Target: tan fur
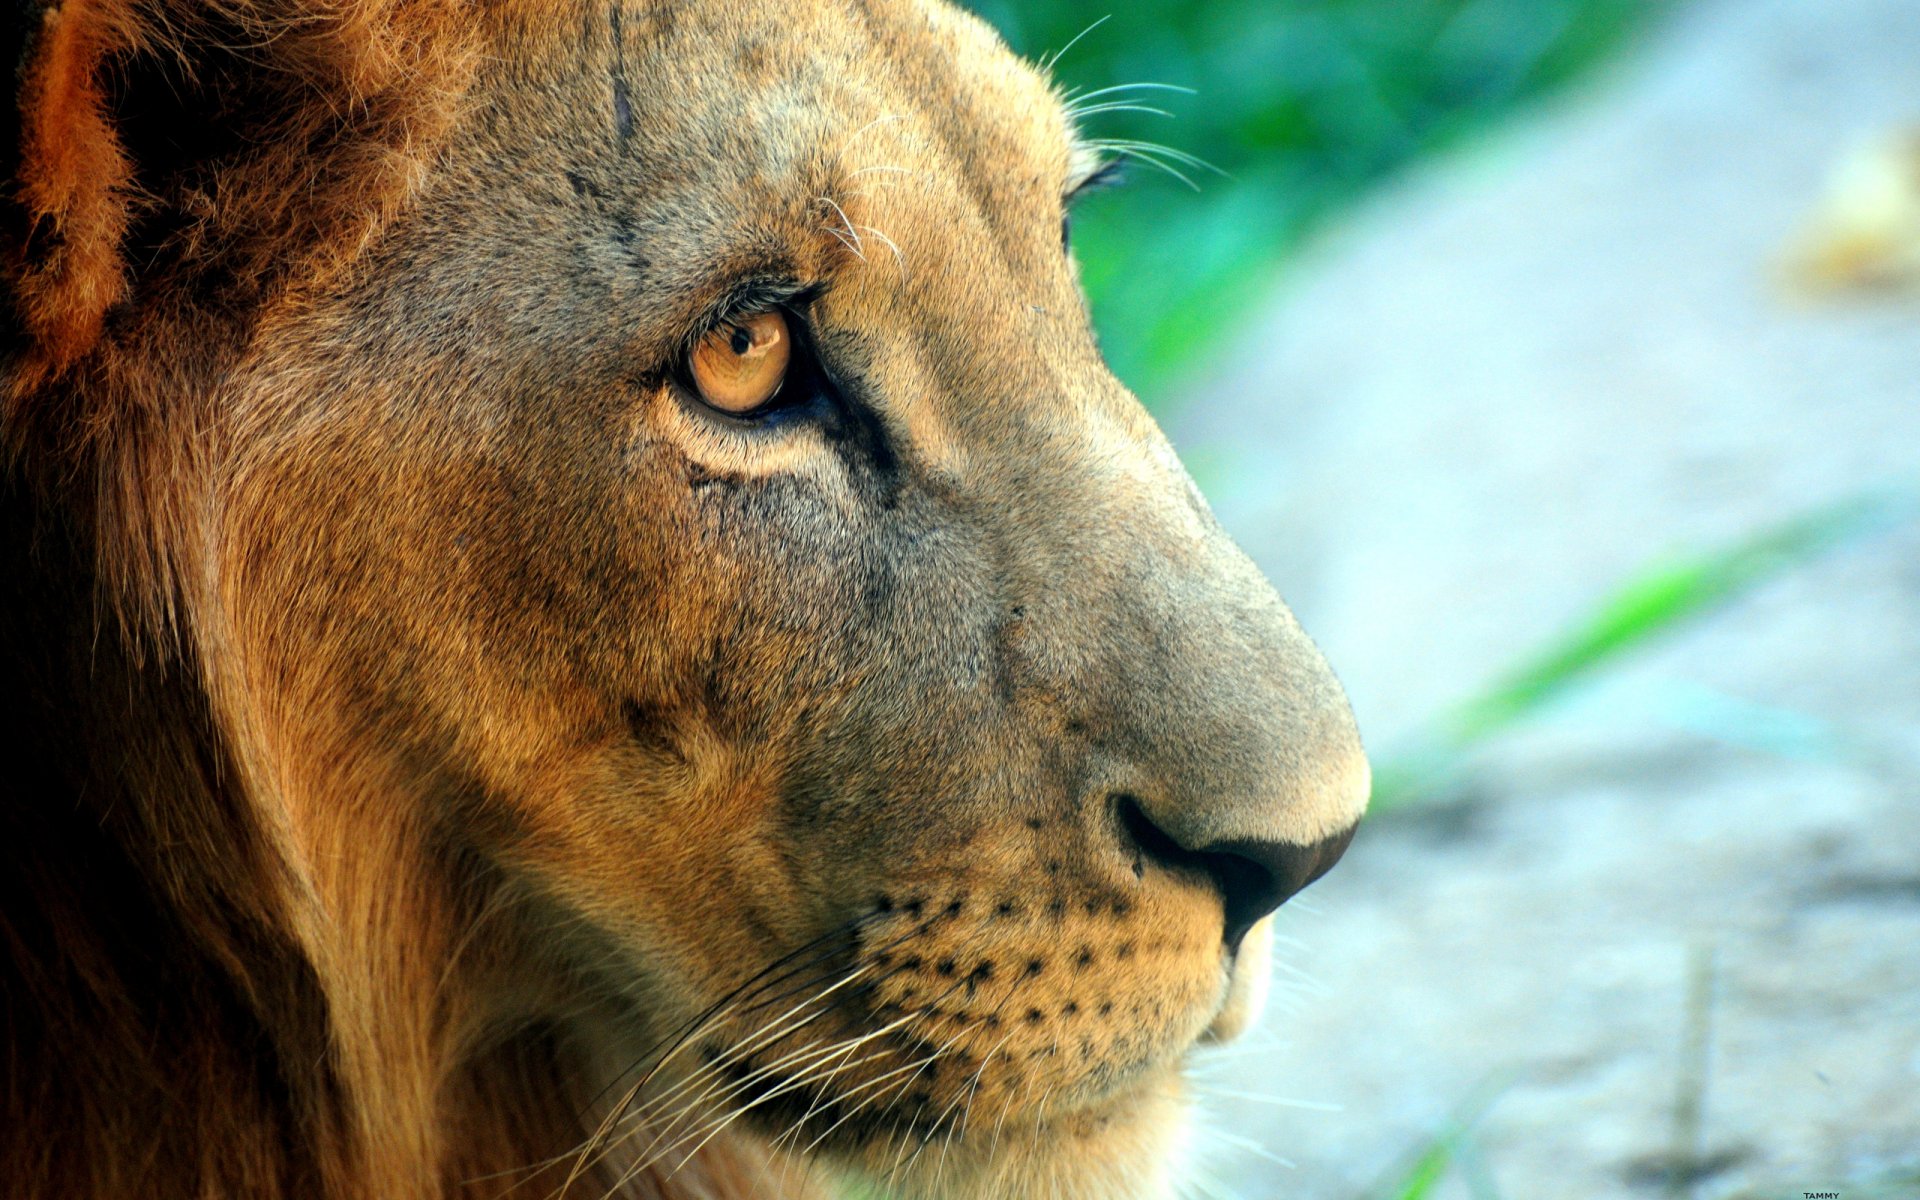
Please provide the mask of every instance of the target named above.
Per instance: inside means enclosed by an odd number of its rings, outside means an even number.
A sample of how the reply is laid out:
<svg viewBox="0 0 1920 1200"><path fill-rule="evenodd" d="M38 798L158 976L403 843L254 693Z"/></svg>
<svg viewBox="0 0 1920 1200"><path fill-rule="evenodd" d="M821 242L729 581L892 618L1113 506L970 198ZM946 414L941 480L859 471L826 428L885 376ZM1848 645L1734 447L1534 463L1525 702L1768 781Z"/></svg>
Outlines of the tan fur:
<svg viewBox="0 0 1920 1200"><path fill-rule="evenodd" d="M1180 1062L1202 1036L1231 1037L1258 1011L1267 932L1224 943L1222 862L1256 845L1339 846L1365 803L1366 769L1340 688L1265 581L1223 536L1152 422L1102 366L1060 234L1063 196L1090 165L1052 88L970 16L917 0L787 6L403 0L30 0L3 48L20 67L3 252L9 300L3 389L6 721L28 753L0 810L0 1179L31 1196L804 1196L853 1176L926 1197L1167 1195L1184 1140ZM742 426L700 408L676 366L697 334L738 305L786 304L824 383L786 419Z"/></svg>

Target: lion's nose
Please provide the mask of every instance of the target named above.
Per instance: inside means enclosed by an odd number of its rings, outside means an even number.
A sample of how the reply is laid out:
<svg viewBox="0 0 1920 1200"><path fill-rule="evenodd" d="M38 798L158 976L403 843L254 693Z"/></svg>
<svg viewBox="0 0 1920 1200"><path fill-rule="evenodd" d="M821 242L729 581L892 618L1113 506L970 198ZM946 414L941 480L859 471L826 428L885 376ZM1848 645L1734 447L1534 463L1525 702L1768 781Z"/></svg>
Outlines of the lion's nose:
<svg viewBox="0 0 1920 1200"><path fill-rule="evenodd" d="M1355 833L1357 825L1305 846L1279 842L1233 842L1213 847L1204 852L1225 902L1225 942L1233 950L1251 927L1331 869L1344 853Z"/></svg>
<svg viewBox="0 0 1920 1200"><path fill-rule="evenodd" d="M1130 840L1141 852L1161 866L1183 872L1200 872L1210 879L1222 898L1224 911L1223 943L1233 952L1255 924L1331 869L1344 853L1357 828L1357 822L1327 836L1305 843L1275 840L1239 839L1207 842L1191 837L1182 838L1179 820L1156 821L1135 797L1123 796L1116 799L1120 818Z"/></svg>
<svg viewBox="0 0 1920 1200"><path fill-rule="evenodd" d="M1101 821L1144 882L1148 862L1186 885L1208 881L1222 902L1224 943L1235 949L1251 927L1336 864L1367 806L1372 778L1351 706L1328 663L1251 561L1214 528L1181 545L1178 555L1150 538L1115 530L1138 548L1110 623L1094 622L1115 677L1110 700L1091 709L1103 730L1091 741L1083 783L1087 816ZM1084 630L1084 619L1063 628Z"/></svg>

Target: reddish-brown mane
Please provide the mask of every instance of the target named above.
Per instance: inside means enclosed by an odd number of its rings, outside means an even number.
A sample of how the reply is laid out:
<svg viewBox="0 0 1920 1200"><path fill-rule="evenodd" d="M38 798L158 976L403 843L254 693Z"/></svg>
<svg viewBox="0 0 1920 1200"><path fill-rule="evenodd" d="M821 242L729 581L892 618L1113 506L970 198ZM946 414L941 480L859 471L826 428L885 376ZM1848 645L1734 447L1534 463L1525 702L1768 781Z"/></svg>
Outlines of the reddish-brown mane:
<svg viewBox="0 0 1920 1200"><path fill-rule="evenodd" d="M25 0L0 49L18 69L17 114L0 159L11 177L0 247L6 265L9 340L0 427L11 460L49 467L98 498L99 559L115 599L148 624L171 613L176 547L166 537L169 501L160 488L193 472L172 457L191 454L211 422L193 408L222 362L273 309L338 276L400 207L456 115L472 53L459 5L439 0L373 0L367 3L166 3L161 0Z"/></svg>
<svg viewBox="0 0 1920 1200"><path fill-rule="evenodd" d="M344 1013L298 932L296 884L212 710L193 602L210 447L226 434L208 387L260 327L345 271L402 205L457 114L473 53L464 6L440 0L352 3L27 0L9 6L0 53L17 74L16 115L0 148L5 343L0 396L0 575L8 592L0 626L0 710L14 750L0 810L0 1169L7 1194L49 1197L419 1195L427 1178L459 1194L485 1194L514 1180L452 1186L562 1150L581 1135L558 1076L560 1051L541 1030L522 1030L475 1057L449 1053L454 1106L411 1116L441 1126L437 1161L402 1163L367 1147L406 1138L365 1127L364 1084L341 1070L360 1013ZM417 919L423 952L454 915L396 907L394 939Z"/></svg>

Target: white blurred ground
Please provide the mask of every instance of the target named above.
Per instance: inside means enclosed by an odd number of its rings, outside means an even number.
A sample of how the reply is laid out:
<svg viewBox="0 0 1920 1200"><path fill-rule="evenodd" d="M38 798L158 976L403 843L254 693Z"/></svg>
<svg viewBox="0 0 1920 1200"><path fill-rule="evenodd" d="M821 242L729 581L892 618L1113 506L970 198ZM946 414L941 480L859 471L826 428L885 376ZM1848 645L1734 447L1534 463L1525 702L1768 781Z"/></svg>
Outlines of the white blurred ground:
<svg viewBox="0 0 1920 1200"><path fill-rule="evenodd" d="M1920 486L1920 299L1871 296L1817 306L1785 296L1775 269L1832 167L1854 140L1920 121L1920 0L1710 0L1683 8L1628 62L1558 109L1397 187L1295 267L1287 293L1167 424L1227 523L1277 583L1343 676L1376 753L1585 613L1614 586L1664 555L1705 549L1877 483ZM1835 1188L1851 1200L1920 1194L1920 1183L1871 1192L1865 1181L1920 1167L1920 521L1837 550L1684 632L1489 756L1466 805L1365 828L1339 870L1282 913L1283 966L1312 980L1283 990L1251 1048L1214 1066L1216 1125L1298 1165L1286 1169L1223 1144L1202 1149L1225 1192L1247 1199L1358 1200L1490 1079L1507 1081L1475 1128L1480 1191L1457 1174L1438 1196L1785 1198ZM1703 1124L1705 1174L1686 1193L1664 1191L1686 1006L1687 954L1710 947L1717 965ZM1337 1111L1279 1106L1226 1092L1337 1106Z"/></svg>

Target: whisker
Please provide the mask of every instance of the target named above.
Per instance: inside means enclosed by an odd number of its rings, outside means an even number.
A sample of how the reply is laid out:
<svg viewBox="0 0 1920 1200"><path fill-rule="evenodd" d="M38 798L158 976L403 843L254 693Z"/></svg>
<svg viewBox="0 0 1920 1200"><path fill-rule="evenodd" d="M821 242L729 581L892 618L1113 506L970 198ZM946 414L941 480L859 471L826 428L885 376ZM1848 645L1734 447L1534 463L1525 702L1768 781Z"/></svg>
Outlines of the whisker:
<svg viewBox="0 0 1920 1200"><path fill-rule="evenodd" d="M1238 1200L1234 1192L1203 1169L1194 1167L1185 1183L1203 1200Z"/></svg>
<svg viewBox="0 0 1920 1200"><path fill-rule="evenodd" d="M1253 1139L1214 1127L1205 1131L1206 1136L1218 1139L1290 1171L1298 1168L1297 1163L1270 1151Z"/></svg>
<svg viewBox="0 0 1920 1200"><path fill-rule="evenodd" d="M622 1120L637 1120L677 1102L696 1086L705 1089L681 1106L688 1109L698 1106L717 1087L724 1086L725 1070L746 1060L755 1053L834 1011L830 1006L803 1018L796 1016L812 1005L818 1003L835 990L855 980L866 968L862 968L803 1001L778 1017L753 1031L664 1093L650 1099L646 1104Z"/></svg>
<svg viewBox="0 0 1920 1200"><path fill-rule="evenodd" d="M840 138L839 146L843 146L869 130L883 124L904 119L904 114L898 113L887 113L873 119Z"/></svg>
<svg viewBox="0 0 1920 1200"><path fill-rule="evenodd" d="M997 1147L1005 1121L1013 1106L1003 1103L1000 1116L996 1122L986 1155L986 1161L991 1162L997 1153ZM1033 1084L1033 1078L1030 1074L1021 1086L1021 1098L1023 1102L1031 1092Z"/></svg>
<svg viewBox="0 0 1920 1200"><path fill-rule="evenodd" d="M887 1025L845 1042L834 1043L824 1048L803 1048L786 1056L788 1060L800 1055L810 1055L809 1068L816 1066L819 1061L835 1053L848 1052L868 1042L885 1035L904 1025L916 1020L924 1020L927 1015L923 1012L915 1012L906 1015ZM850 1064L844 1067L838 1067L824 1075L817 1072L810 1076L804 1071L794 1079L755 1099L720 1122L722 1127L752 1108L785 1093L789 1092L811 1080L817 1080L832 1074L837 1074L873 1059L869 1058L857 1064ZM752 1086L758 1079L765 1078L769 1071L776 1068L764 1067L728 1091L727 1096L738 1095L741 1091ZM933 1000L936 1005L966 981L961 980ZM940 1048L928 1059L936 1058L953 1044L949 1041L948 1045ZM851 1090L843 1095L854 1095L872 1083ZM882 1082L906 1067L879 1077ZM654 1155L648 1161L656 1161L660 1155ZM651 1143L647 1151L652 1149ZM925 1069L922 1063L920 1069ZM876 1054L875 1058L882 1056ZM685 1141L684 1137L679 1141Z"/></svg>
<svg viewBox="0 0 1920 1200"><path fill-rule="evenodd" d="M888 1033L904 1024L914 1020L927 1020L929 1015L926 1011L918 1012L909 1013L896 1021L880 1029L861 1036L853 1040L850 1044L849 1049L857 1046L878 1036ZM803 1116L787 1131L782 1134L780 1138L775 1138L773 1144L777 1145L782 1140L790 1133L797 1134L799 1130L818 1108L822 1103L828 1099L823 1092L821 1096L817 1097L815 1102ZM965 982L961 981L950 988L939 997L936 997L935 1003L949 995ZM845 1095L857 1094L861 1088L855 1088L850 1092L844 1093L842 1097L836 1097L835 1099L844 1098ZM888 972L888 976L883 976L882 978L889 977L902 968L895 968L895 971ZM837 1070L833 1073L839 1073Z"/></svg>
<svg viewBox="0 0 1920 1200"><path fill-rule="evenodd" d="M1049 75L1062 57L1087 35L1110 19L1112 14L1108 14L1100 17L1087 26L1056 51L1044 58L1038 65L1039 74Z"/></svg>
<svg viewBox="0 0 1920 1200"><path fill-rule="evenodd" d="M589 1105L596 1103L617 1085L621 1077L634 1071L656 1050L667 1047L665 1055L650 1069L637 1086L642 1086L678 1052L700 1029L739 1001L758 994L758 987L777 985L832 954L838 948L831 944L836 939L857 933L862 926L887 915L879 912L870 912L854 918L777 958L747 980L672 1031L605 1086L589 1101ZM816 951L821 953L795 966L795 961Z"/></svg>
<svg viewBox="0 0 1920 1200"><path fill-rule="evenodd" d="M649 1131L654 1135L640 1151L640 1156L620 1177L615 1190L657 1160L648 1154L664 1140L671 1138L676 1145L685 1137L697 1132L683 1134L677 1132L687 1117L695 1115L699 1111L695 1104L688 1104L667 1115L658 1125L650 1124L654 1114L653 1110L661 1106L662 1098L657 1098L641 1109L621 1116L620 1121L631 1126L626 1132L606 1142L590 1160L588 1166L595 1165ZM751 1086L743 1082L740 1087Z"/></svg>
<svg viewBox="0 0 1920 1200"><path fill-rule="evenodd" d="M742 1116L760 1104L764 1104L768 1100L785 1093L791 1091L797 1087L801 1087L808 1077L802 1077L796 1081L792 1081L786 1085L782 1085L773 1091L767 1092L762 1096L758 1096L748 1104L746 1104L731 1114L718 1121L718 1125L714 1125L707 1134L708 1140L713 1135L731 1123L733 1123L733 1119L737 1119L737 1117ZM917 1068L924 1069L924 1061L919 1064L913 1064L911 1062L905 1066L901 1066L885 1073L885 1075L877 1075L876 1079L871 1079L865 1083L841 1093L840 1099L846 1096L853 1096L871 1087L875 1087L881 1083L885 1083L886 1079L891 1079L903 1071L908 1071L908 1069L915 1069ZM901 1018L892 1025L888 1025L883 1029L878 1029L873 1033L869 1033L860 1039L856 1039L856 1043L864 1043L864 1041L870 1041L880 1035L898 1027L913 1020L920 1020L921 1014L909 1014L905 1018ZM864 1058L855 1064L848 1064L842 1068L835 1068L824 1075L812 1075L811 1079L817 1081L823 1077L827 1077L836 1073L842 1073L858 1066L862 1066L880 1058L885 1058L886 1052L879 1052L879 1054L873 1054L867 1058ZM852 1112L858 1112L858 1107L845 1117L841 1117L841 1121L835 1121L828 1130L820 1136L823 1139L833 1133L833 1129L838 1129L842 1121L852 1116ZM689 1137L693 1137L690 1132L689 1135L684 1135L682 1139L674 1141L674 1146L668 1146L665 1152L670 1152L673 1147L683 1143ZM844 1048L839 1044L833 1044L833 1046L829 1046L828 1054L833 1054L833 1052L840 1052ZM816 1139L810 1146L806 1146L806 1150L803 1150L803 1154L807 1154L812 1151L812 1147L820 1145L820 1139ZM936 1049L931 1056L927 1056L926 1062L930 1062L935 1058L939 1058L940 1051ZM657 1162L661 1156L653 1156L649 1162ZM699 1146L695 1146L695 1152L699 1151ZM681 1164L685 1166L685 1157ZM705 1145L705 1140L700 1143ZM678 1172L679 1167L674 1167Z"/></svg>
<svg viewBox="0 0 1920 1200"><path fill-rule="evenodd" d="M651 1144L644 1152L647 1156L638 1168L643 1169L660 1161L693 1138L699 1137L700 1141L686 1152L668 1174L677 1174L715 1136L751 1109L808 1084L883 1058L887 1052L882 1051L851 1063L840 1065L827 1072L804 1073L774 1088L716 1120L710 1118L706 1127L696 1127L655 1151ZM845 1052L837 1044L827 1053Z"/></svg>
<svg viewBox="0 0 1920 1200"><path fill-rule="evenodd" d="M857 257L864 261L865 257L864 253L857 244L857 234L855 239L851 240L837 229L829 226L825 228L825 232L831 234L845 246Z"/></svg>
<svg viewBox="0 0 1920 1200"><path fill-rule="evenodd" d="M989 1063L1014 1035L1015 1030L1009 1029L1001 1039L982 1056L980 1064L965 1086L966 1106L961 1116L950 1129L942 1146L933 1181L933 1190L937 1192L949 1150L965 1128L969 1126L974 1103L978 1096L980 1086ZM953 1108L951 1103L935 1122L936 1127ZM1013 998L1012 991L1002 1002L1001 1008Z"/></svg>
<svg viewBox="0 0 1920 1200"><path fill-rule="evenodd" d="M682 1046L700 1031L700 1027L729 1014L740 1016L748 1015L821 983L828 976L818 976L769 997L762 995L766 989L785 983L801 972L835 953L839 947L827 946L818 954L793 969L765 982L745 995L738 994L748 985L744 985L710 1007L694 1026L681 1036ZM783 957L785 961L810 949L818 949L833 936L857 933L860 926L886 914L872 913L859 918ZM874 953L885 953L928 931L938 921L936 917L917 922L896 937L879 945ZM667 1059L661 1059L648 1073L648 1080L665 1066ZM875 985L896 973L890 970L874 980ZM747 1000L755 1001L743 1008L739 1005ZM771 967L758 973L763 976Z"/></svg>
<svg viewBox="0 0 1920 1200"><path fill-rule="evenodd" d="M1296 1099L1212 1087L1208 1084L1203 1091L1206 1096L1269 1104L1278 1107L1330 1113L1340 1113L1345 1111L1345 1106L1335 1103Z"/></svg>
<svg viewBox="0 0 1920 1200"><path fill-rule="evenodd" d="M847 237L841 237L843 244L848 244L850 249L863 261L865 260L864 248L858 233L842 207L830 197L818 197L820 203L830 208L839 218L846 230ZM829 227L828 231L834 233L836 237L840 236L839 232ZM851 243L846 239L850 237Z"/></svg>
<svg viewBox="0 0 1920 1200"><path fill-rule="evenodd" d="M844 941L887 914L869 911L817 937L771 963L661 1040L666 1049L610 1110L593 1135L574 1150L525 1169L532 1175L571 1157L575 1162L562 1191L611 1153L647 1133L653 1134L637 1162L622 1173L620 1187L689 1139L702 1136L710 1120L697 1117L718 1091L724 1102L767 1076L767 1066L750 1073L746 1080L728 1087L723 1070L836 1010L832 994L859 980L870 988L904 968L898 966L865 981L873 969L867 965L841 975L838 971L792 983L819 963L841 952ZM813 993L775 1018L742 1035L715 1058L636 1108L633 1099L704 1031L723 1021L736 1021L807 990ZM742 1108L741 1112L809 1082L855 1069L869 1061L846 1062L862 1044L923 1016L915 1012L879 1030L823 1046L799 1046L783 1055L771 1068L780 1071L800 1062L800 1074ZM879 955L926 933L941 921L943 913L910 924L869 951ZM659 1051L658 1045L627 1069L633 1071ZM612 1130L622 1123L631 1128L614 1138ZM618 1082L617 1078L599 1093L602 1098ZM738 1111L719 1122L729 1123Z"/></svg>
<svg viewBox="0 0 1920 1200"><path fill-rule="evenodd" d="M760 1049L835 1011L832 1006L783 1028L770 1030L764 1025L743 1037L709 1063L661 1096L649 1100L644 1110L656 1110L677 1099L693 1086L698 1086L710 1076L714 1077L701 1094L682 1104L683 1111L693 1111L710 1097L716 1087L724 1086L721 1078L726 1068L743 1062ZM800 1058L812 1055L829 1055L844 1048L850 1050L888 1032L910 1019L911 1015L892 1025L824 1047L802 1046L788 1052L772 1063L759 1068L727 1090L725 1096L736 1095L771 1072L780 1070ZM815 995L768 1024L774 1025L784 1021L810 1004L818 1002L869 968L862 969ZM867 982L870 987L898 973L903 968L895 967Z"/></svg>
<svg viewBox="0 0 1920 1200"><path fill-rule="evenodd" d="M1230 178L1225 171L1198 156L1158 143L1134 139L1112 138L1092 139L1088 144L1097 148L1120 150L1136 155L1149 155L1156 156L1193 169L1214 174L1224 178Z"/></svg>
<svg viewBox="0 0 1920 1200"><path fill-rule="evenodd" d="M763 1029L742 1039L706 1066L702 1072L667 1094L649 1101L649 1107L657 1108L680 1099L690 1084L711 1074L714 1078L701 1093L680 1104L682 1111L693 1111L710 1098L716 1088L725 1087L724 1074L727 1068L747 1063L753 1054L836 1010L831 1006L809 1017L770 1031ZM829 1043L824 1047L804 1044L749 1072L727 1089L722 1099L735 1095L762 1079L812 1056L833 1053L848 1043L844 1040ZM868 1037L852 1038L850 1048L856 1048Z"/></svg>
<svg viewBox="0 0 1920 1200"><path fill-rule="evenodd" d="M854 1063L810 1076L803 1074L775 1088L739 1109L717 1125L697 1144L683 1156L671 1173L677 1173L703 1147L735 1120L753 1108L811 1083L815 1083L839 1073L884 1057L885 1052L880 1052Z"/></svg>
<svg viewBox="0 0 1920 1200"><path fill-rule="evenodd" d="M1108 86L1089 92L1081 93L1076 90L1066 92L1065 97L1071 111L1072 106L1107 95L1139 90L1157 90L1196 96L1197 90L1190 87L1150 81L1141 81Z"/></svg>
<svg viewBox="0 0 1920 1200"><path fill-rule="evenodd" d="M863 224L860 228L866 231L886 246L892 253L896 261L897 268L902 279L906 279L907 271L903 253L898 245L887 235L875 227Z"/></svg>
<svg viewBox="0 0 1920 1200"><path fill-rule="evenodd" d="M769 1143L776 1149L789 1138L793 1138L797 1146L797 1138L810 1120L832 1099L824 1089L819 1089L813 1101L803 1113L775 1138Z"/></svg>
<svg viewBox="0 0 1920 1200"><path fill-rule="evenodd" d="M945 1054L964 1034L963 1030L918 1063L905 1066L844 1093L841 1098L850 1097L910 1068L914 1068L912 1075L893 1090L897 1094L913 1083L924 1069ZM851 1109L806 1147L803 1153L809 1153L848 1120L880 1097L881 1093L877 1092ZM933 1001L936 1005L955 989L951 988ZM928 1014L922 1012L911 1015L923 1018Z"/></svg>
<svg viewBox="0 0 1920 1200"><path fill-rule="evenodd" d="M893 1187L893 1183L903 1169L910 1167L920 1160L920 1156L939 1129L939 1124L945 1115L941 1113L941 1116L933 1117L933 1122L920 1137L920 1144L914 1148L914 1153L904 1163L900 1162L900 1155L906 1153L906 1140L902 1139L900 1143L900 1153L895 1155L895 1161L887 1173L884 1183L889 1187ZM933 1052L933 1058L938 1058L944 1054L967 1034L966 1027L962 1027L958 1033L954 1033L940 1049ZM897 1091L903 1091L912 1085L920 1075L917 1070L913 1077L901 1085ZM912 1138L912 1129L908 1129L905 1137ZM895 1127L899 1127L899 1123L895 1123ZM948 1104L948 1110L953 1107ZM952 989L948 989L949 996ZM936 1005L940 1000L935 1000Z"/></svg>
<svg viewBox="0 0 1920 1200"><path fill-rule="evenodd" d="M1129 139L1103 138L1090 140L1086 143L1091 149L1118 152L1121 157L1141 161L1171 176L1195 191L1201 190L1182 167L1198 172L1203 171L1227 178L1232 178L1214 165L1196 156L1155 143Z"/></svg>
<svg viewBox="0 0 1920 1200"><path fill-rule="evenodd" d="M605 1157L594 1151L609 1135L642 1089L704 1029L735 1010L740 1002L793 978L837 951L836 940L857 933L862 926L885 915L871 911L826 932L769 963L756 974L675 1029L600 1090L588 1104L589 1108L607 1095L623 1076L633 1071L664 1045L667 1050L622 1096L588 1138L577 1149L525 1167L530 1177L571 1157L577 1162L558 1192L562 1193L574 1184L580 1172ZM818 978L802 988L819 983Z"/></svg>
<svg viewBox="0 0 1920 1200"><path fill-rule="evenodd" d="M1076 120L1105 113L1116 112L1137 112L1171 119L1173 114L1166 110L1146 105L1130 103L1123 101L1106 102L1085 107L1070 109L1070 115Z"/></svg>

